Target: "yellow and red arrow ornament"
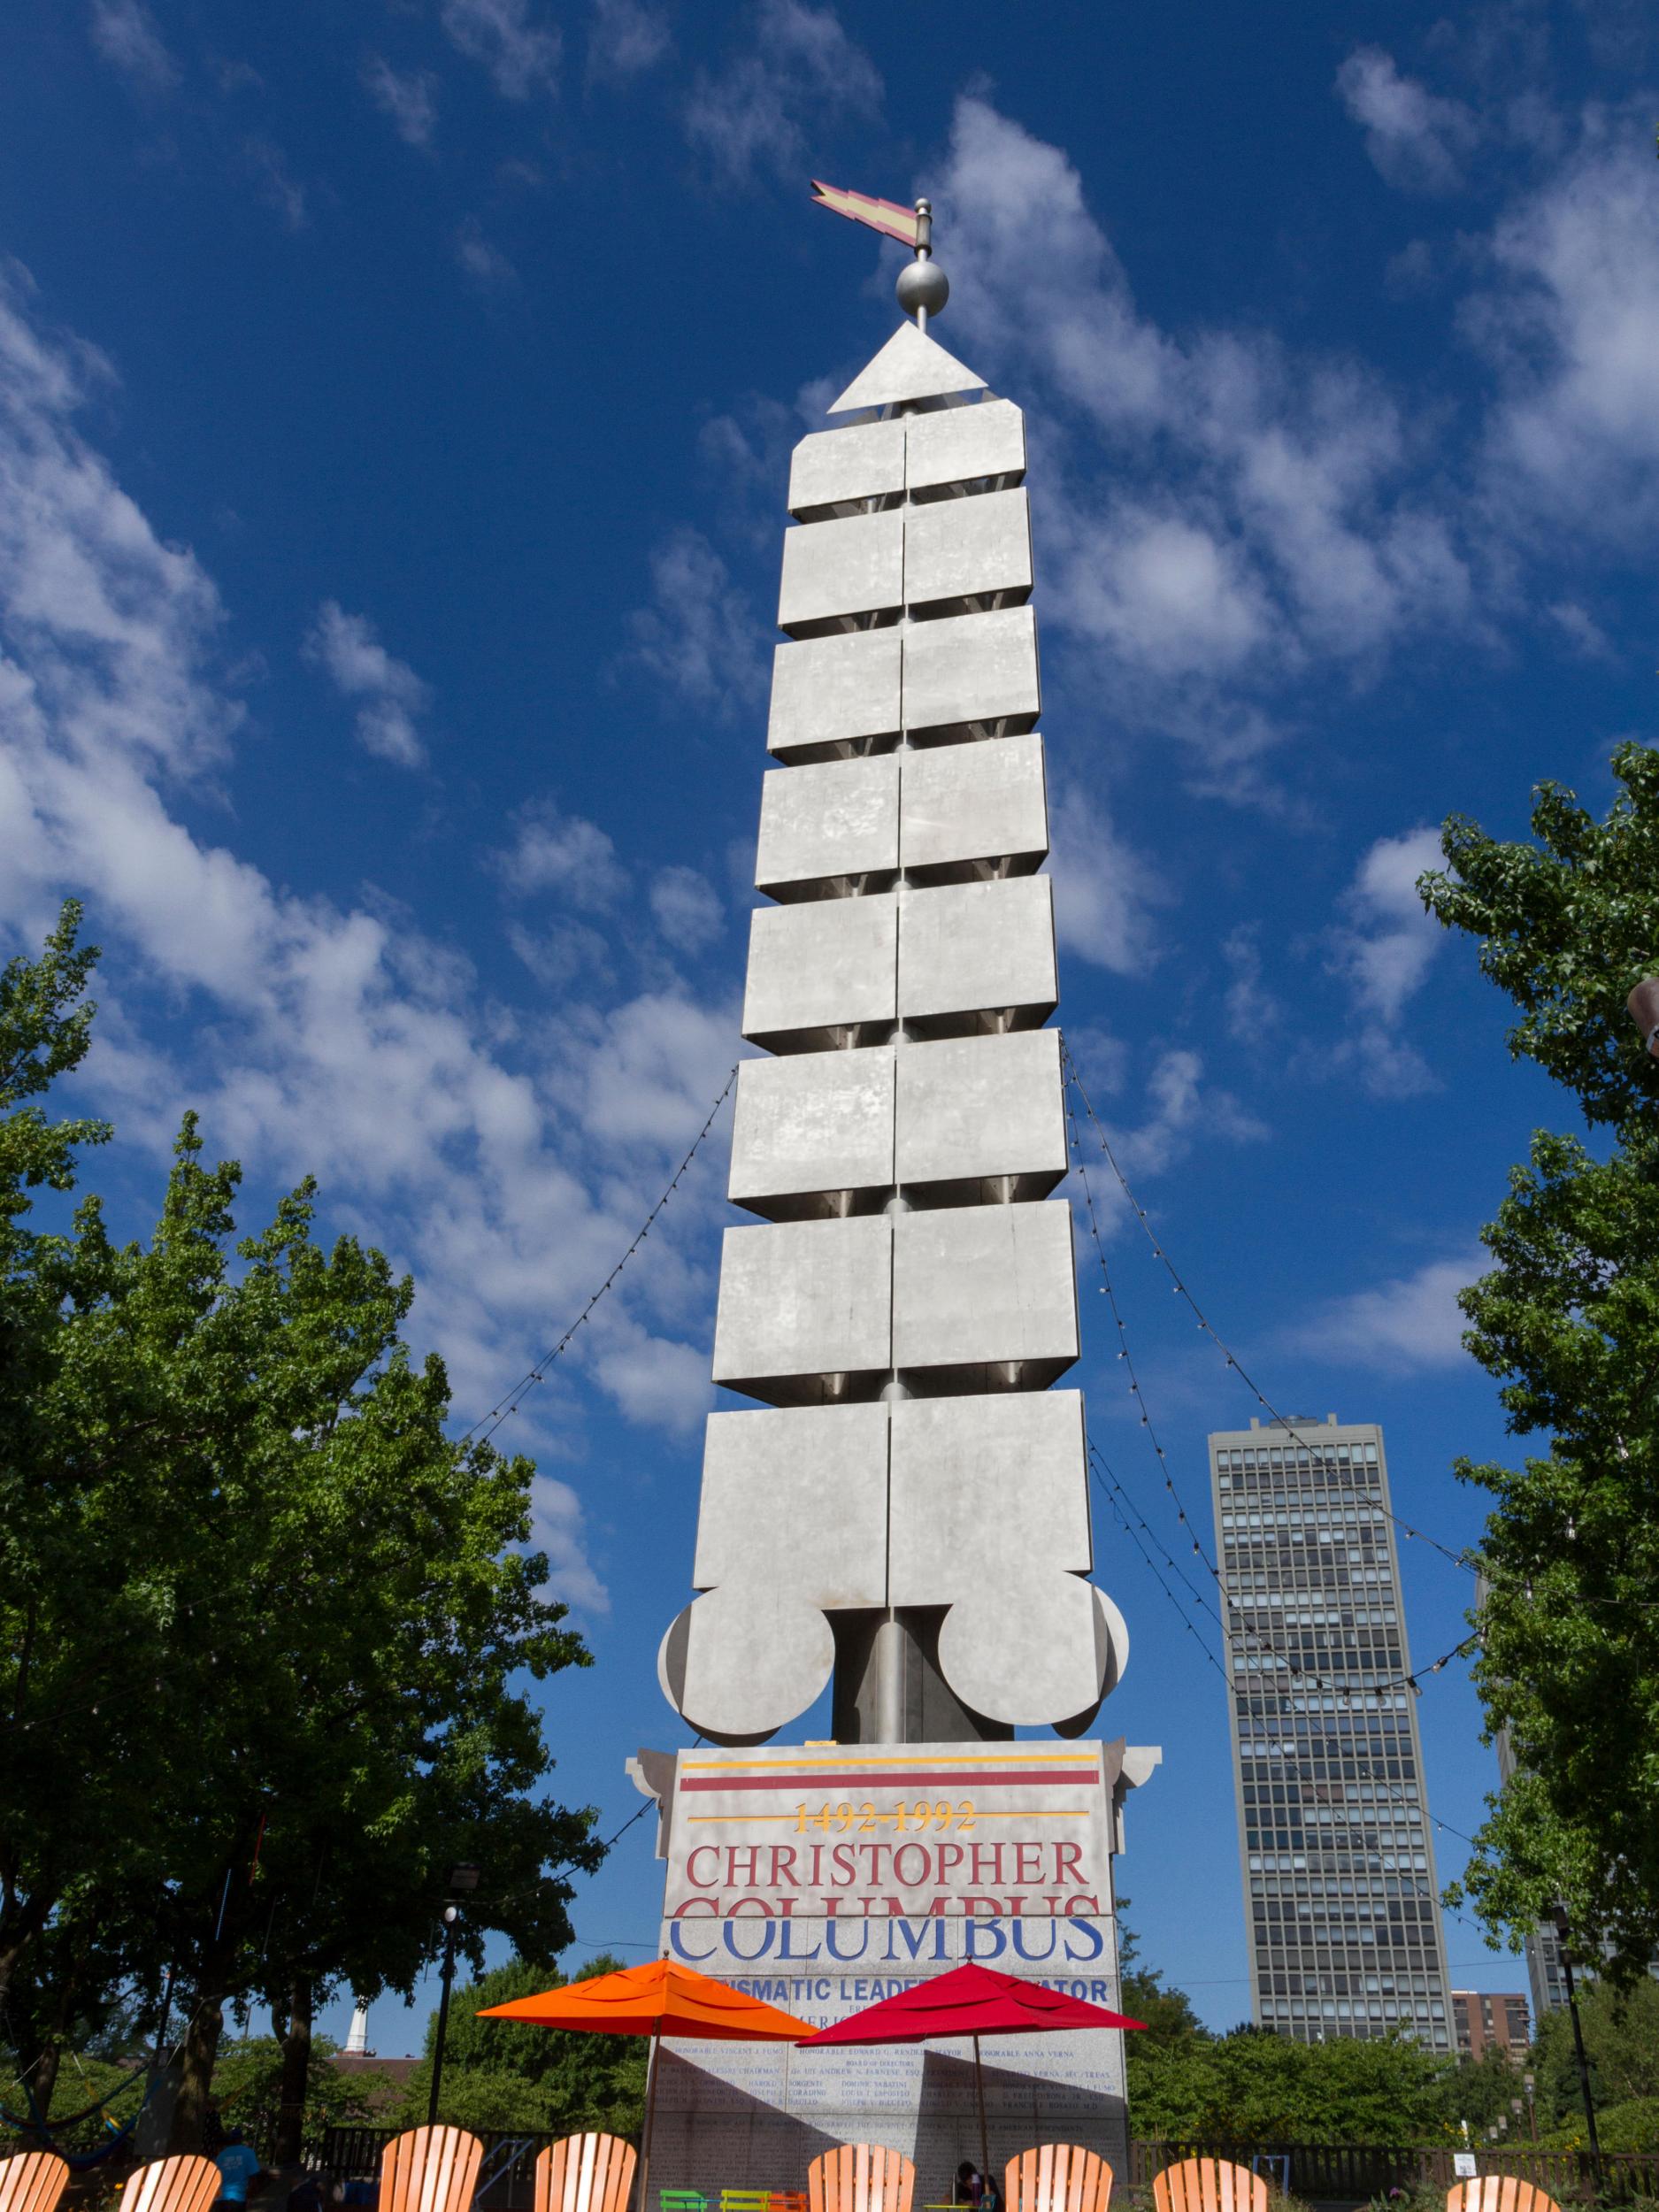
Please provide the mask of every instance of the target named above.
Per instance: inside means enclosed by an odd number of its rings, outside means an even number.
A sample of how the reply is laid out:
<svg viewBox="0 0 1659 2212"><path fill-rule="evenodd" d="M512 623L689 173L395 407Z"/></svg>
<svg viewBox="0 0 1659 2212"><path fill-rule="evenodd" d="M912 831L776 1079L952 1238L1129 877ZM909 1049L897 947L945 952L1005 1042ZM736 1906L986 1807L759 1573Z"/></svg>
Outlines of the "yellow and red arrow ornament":
<svg viewBox="0 0 1659 2212"><path fill-rule="evenodd" d="M814 179L811 188L816 204L898 240L913 250L925 242L920 227L924 219L915 209L881 199L832 187Z"/></svg>

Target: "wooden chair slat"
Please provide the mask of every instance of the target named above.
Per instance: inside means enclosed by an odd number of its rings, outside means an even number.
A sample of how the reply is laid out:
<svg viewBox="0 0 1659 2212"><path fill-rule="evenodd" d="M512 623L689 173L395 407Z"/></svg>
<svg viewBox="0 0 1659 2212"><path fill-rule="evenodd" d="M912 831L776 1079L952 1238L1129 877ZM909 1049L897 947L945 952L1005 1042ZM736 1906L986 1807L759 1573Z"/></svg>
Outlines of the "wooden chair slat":
<svg viewBox="0 0 1659 2212"><path fill-rule="evenodd" d="M220 2191L220 2175L214 2162L196 2154L180 2154L140 2166L132 2177L123 2196L123 2212L207 2212Z"/></svg>
<svg viewBox="0 0 1659 2212"><path fill-rule="evenodd" d="M636 2147L622 2139L596 2131L561 2139L541 2150L534 2165L534 2212L624 2212L633 2189L637 2163ZM706 2212L706 2200L692 2192L665 2191L659 2193L664 2204L674 2200L688 2212Z"/></svg>
<svg viewBox="0 0 1659 2212"><path fill-rule="evenodd" d="M1099 2154L1076 2145L1046 2144L1018 2154L1005 2168L1004 2197L1007 2212L1108 2212L1114 2180L1113 2169ZM1186 2212L1167 2193L1159 2201L1160 2212Z"/></svg>
<svg viewBox="0 0 1659 2212"><path fill-rule="evenodd" d="M884 2145L842 2145L823 2154L809 2165L807 2199L811 2212L910 2212L915 2183L915 2166L906 2155ZM787 2194L773 2195L772 2204L781 2207L787 2202Z"/></svg>
<svg viewBox="0 0 1659 2212"><path fill-rule="evenodd" d="M1491 2174L1458 2182L1447 2194L1447 2212L1561 2212L1561 2208L1543 2189L1519 2176Z"/></svg>
<svg viewBox="0 0 1659 2212"><path fill-rule="evenodd" d="M69 2178L70 2170L65 2161L51 2150L41 2149L17 2154L0 2162L0 2212L53 2212Z"/></svg>
<svg viewBox="0 0 1659 2212"><path fill-rule="evenodd" d="M1268 2188L1265 2177L1231 2162L1210 2158L1190 2158L1166 2166L1154 2178L1153 2192L1156 2212L1267 2212Z"/></svg>
<svg viewBox="0 0 1659 2212"><path fill-rule="evenodd" d="M380 2212L469 2212L482 2156L482 2144L477 2137L453 2126L420 2127L397 2135L388 2145L382 2156Z"/></svg>

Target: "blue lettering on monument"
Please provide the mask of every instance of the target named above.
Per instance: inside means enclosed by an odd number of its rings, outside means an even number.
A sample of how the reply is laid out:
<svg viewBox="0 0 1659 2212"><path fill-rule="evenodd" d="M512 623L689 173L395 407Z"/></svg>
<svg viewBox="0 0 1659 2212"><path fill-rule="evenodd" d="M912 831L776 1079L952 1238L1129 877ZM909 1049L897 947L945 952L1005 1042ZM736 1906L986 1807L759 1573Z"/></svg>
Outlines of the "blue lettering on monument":
<svg viewBox="0 0 1659 2212"><path fill-rule="evenodd" d="M672 1947L677 1956L692 1963L705 1961L714 1955L715 1946L706 1950L687 1949L684 1940L684 1923L677 1916L670 1924L670 1939Z"/></svg>
<svg viewBox="0 0 1659 2212"><path fill-rule="evenodd" d="M722 1923L725 1944L729 1955L749 1962L766 1956L772 1949L777 1924L770 1918L757 1921L749 1918L749 1923L763 1939L757 1947L747 1951L741 1948L735 1939L739 1927L745 1923L735 1918L728 1918Z"/></svg>
<svg viewBox="0 0 1659 2212"><path fill-rule="evenodd" d="M898 1917L890 1921L887 1956L889 1961L896 1961L899 1955L895 1944L902 1942L910 1959L918 1959L931 1929L934 1939L931 1956L934 1961L942 1962L946 1959L947 1925L943 1916L931 1916L918 1922Z"/></svg>
<svg viewBox="0 0 1659 2212"><path fill-rule="evenodd" d="M1000 1920L980 1920L970 1916L965 1922L965 1958L970 1961L993 1959L1001 1955L1006 1947L1006 1938ZM982 1936L988 1939L988 1947L981 1948L978 1939Z"/></svg>
<svg viewBox="0 0 1659 2212"><path fill-rule="evenodd" d="M1064 1924L1066 1930L1066 1957L1074 1962L1086 1963L1101 1957L1106 1948L1100 1928L1089 1921L1079 1918L1068 1918ZM1073 1947L1073 1936L1087 1938L1089 1947L1080 1950Z"/></svg>
<svg viewBox="0 0 1659 2212"><path fill-rule="evenodd" d="M1011 1931L1013 1949L1018 1957L1031 1962L1039 1962L1053 1956L1057 1938L1056 1922L1051 1916L1041 1916L1039 1923L1048 1928L1048 1947L1040 1952L1026 1948L1024 1934L1025 1923L1025 1916L1012 1916Z"/></svg>
<svg viewBox="0 0 1659 2212"><path fill-rule="evenodd" d="M842 1950L837 1943L837 1927L841 1924L836 1916L832 1916L824 1923L826 1945L829 1956L841 1963L852 1963L864 1957L869 1942L870 1924L867 1918L859 1920L860 1941L857 1950L849 1953Z"/></svg>
<svg viewBox="0 0 1659 2212"><path fill-rule="evenodd" d="M793 1916L786 1915L782 1923L782 1939L778 1954L779 1963L796 1963L806 1962L821 1956L821 1947L815 1942L810 1950L795 1950L791 1947L791 1939L794 1924Z"/></svg>

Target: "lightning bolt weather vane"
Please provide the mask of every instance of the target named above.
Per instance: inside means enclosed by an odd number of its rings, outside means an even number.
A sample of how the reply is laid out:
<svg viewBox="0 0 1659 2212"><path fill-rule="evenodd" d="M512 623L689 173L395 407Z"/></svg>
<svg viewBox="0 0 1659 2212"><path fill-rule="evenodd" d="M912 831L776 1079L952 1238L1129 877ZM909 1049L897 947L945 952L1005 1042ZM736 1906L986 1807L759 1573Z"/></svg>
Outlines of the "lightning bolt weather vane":
<svg viewBox="0 0 1659 2212"><path fill-rule="evenodd" d="M925 334L929 318L941 312L949 297L949 280L932 258L932 209L930 200L919 197L911 207L811 180L815 204L912 247L915 258L900 272L895 291L902 309L914 316L918 329Z"/></svg>

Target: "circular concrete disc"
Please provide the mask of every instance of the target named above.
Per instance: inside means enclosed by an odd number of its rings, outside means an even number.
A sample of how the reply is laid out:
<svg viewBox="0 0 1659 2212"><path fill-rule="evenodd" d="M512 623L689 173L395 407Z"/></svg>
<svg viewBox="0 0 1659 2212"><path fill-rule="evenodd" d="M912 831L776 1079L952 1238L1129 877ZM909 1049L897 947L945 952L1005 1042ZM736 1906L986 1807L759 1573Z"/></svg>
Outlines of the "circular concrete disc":
<svg viewBox="0 0 1659 2212"><path fill-rule="evenodd" d="M829 1621L818 1607L770 1587L757 1592L727 1586L704 1594L679 1615L663 1640L658 1656L659 1681L669 1701L693 1727L715 1742L737 1745L761 1742L813 1703L828 1682L835 1653Z"/></svg>
<svg viewBox="0 0 1659 2212"><path fill-rule="evenodd" d="M1121 1615L1106 1595L1076 1575L1056 1571L1013 1575L997 1581L994 1595L954 1606L939 1630L938 1663L953 1692L972 1709L993 1720L1017 1725L1086 1724L1127 1662L1128 1637Z"/></svg>

